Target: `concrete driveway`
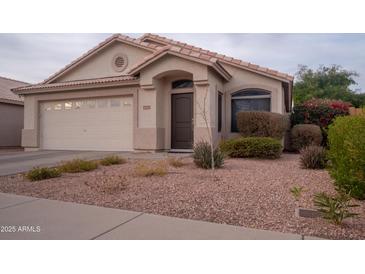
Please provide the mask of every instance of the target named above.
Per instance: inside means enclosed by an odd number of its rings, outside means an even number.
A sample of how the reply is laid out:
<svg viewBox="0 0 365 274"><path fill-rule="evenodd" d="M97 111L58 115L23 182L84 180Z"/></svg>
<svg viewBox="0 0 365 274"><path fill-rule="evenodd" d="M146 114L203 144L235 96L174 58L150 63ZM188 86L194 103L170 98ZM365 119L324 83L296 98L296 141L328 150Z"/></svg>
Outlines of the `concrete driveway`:
<svg viewBox="0 0 365 274"><path fill-rule="evenodd" d="M111 152L89 151L61 151L45 150L43 151L29 152L19 151L4 153L0 153L0 176L10 175L20 173L26 172L35 167L50 167L58 165L61 162L77 158L82 159L93 160L100 159L108 155L117 155L129 159L133 158L160 159L166 157L166 153L149 153L145 152L141 153L125 152Z"/></svg>

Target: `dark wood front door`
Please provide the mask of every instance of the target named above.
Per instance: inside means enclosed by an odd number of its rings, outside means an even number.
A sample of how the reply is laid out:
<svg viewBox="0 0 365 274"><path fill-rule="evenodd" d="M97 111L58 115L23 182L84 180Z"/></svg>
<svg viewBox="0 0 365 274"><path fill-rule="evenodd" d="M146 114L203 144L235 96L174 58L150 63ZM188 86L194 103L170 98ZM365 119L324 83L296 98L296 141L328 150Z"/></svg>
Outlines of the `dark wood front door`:
<svg viewBox="0 0 365 274"><path fill-rule="evenodd" d="M172 123L171 144L172 149L191 149L193 145L193 93L186 93L182 94L172 94Z"/></svg>

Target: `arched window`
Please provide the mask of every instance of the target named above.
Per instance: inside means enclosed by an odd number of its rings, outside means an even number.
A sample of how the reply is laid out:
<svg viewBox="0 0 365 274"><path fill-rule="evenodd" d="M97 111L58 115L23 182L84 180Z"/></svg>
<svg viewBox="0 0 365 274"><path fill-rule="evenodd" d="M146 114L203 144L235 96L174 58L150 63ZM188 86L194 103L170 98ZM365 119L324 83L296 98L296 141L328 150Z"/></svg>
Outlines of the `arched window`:
<svg viewBox="0 0 365 274"><path fill-rule="evenodd" d="M232 94L231 103L231 132L238 132L237 123L237 113L244 111L271 111L271 92L259 89L247 89L241 90L236 92Z"/></svg>
<svg viewBox="0 0 365 274"><path fill-rule="evenodd" d="M184 80L179 80L172 82L172 89L188 88L192 88L193 86L193 82L194 81L190 80L182 79Z"/></svg>

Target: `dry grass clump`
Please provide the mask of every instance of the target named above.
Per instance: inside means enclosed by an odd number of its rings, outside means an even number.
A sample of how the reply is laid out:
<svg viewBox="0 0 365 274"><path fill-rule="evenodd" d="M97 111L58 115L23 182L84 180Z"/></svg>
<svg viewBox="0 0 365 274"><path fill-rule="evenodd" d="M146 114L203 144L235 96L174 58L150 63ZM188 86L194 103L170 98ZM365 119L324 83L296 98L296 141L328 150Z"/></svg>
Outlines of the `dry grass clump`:
<svg viewBox="0 0 365 274"><path fill-rule="evenodd" d="M145 177L156 176L165 176L167 173L167 165L165 161L158 161L160 162L148 164L141 162L137 164L135 168L135 172L137 176Z"/></svg>
<svg viewBox="0 0 365 274"><path fill-rule="evenodd" d="M169 157L168 160L169 165L173 167L178 168L184 166L185 164L182 160L181 158L173 157Z"/></svg>
<svg viewBox="0 0 365 274"><path fill-rule="evenodd" d="M116 155L112 155L104 158L100 161L100 164L104 166L116 165L123 164L127 162L127 160L123 158Z"/></svg>
<svg viewBox="0 0 365 274"><path fill-rule="evenodd" d="M88 171L95 170L98 166L97 162L93 161L89 161L80 159L76 159L72 160L64 162L63 163L60 167L60 169L62 172L71 173L83 172Z"/></svg>
<svg viewBox="0 0 365 274"><path fill-rule="evenodd" d="M86 185L93 189L95 189L95 191L107 194L112 194L119 193L123 191L127 188L127 180L125 176L119 175L117 176L110 177L104 176L97 180L92 184L87 183L89 182L85 182Z"/></svg>

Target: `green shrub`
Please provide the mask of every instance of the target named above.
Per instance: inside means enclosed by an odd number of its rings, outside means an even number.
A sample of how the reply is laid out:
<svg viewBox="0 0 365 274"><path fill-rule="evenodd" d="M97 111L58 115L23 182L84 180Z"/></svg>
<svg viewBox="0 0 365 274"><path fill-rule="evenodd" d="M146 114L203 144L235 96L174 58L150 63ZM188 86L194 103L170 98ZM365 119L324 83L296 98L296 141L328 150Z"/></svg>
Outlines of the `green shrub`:
<svg viewBox="0 0 365 274"><path fill-rule="evenodd" d="M26 174L26 178L30 180L31 181L37 181L46 179L53 178L61 176L61 172L60 170L56 168L52 168L44 167L43 168L35 167Z"/></svg>
<svg viewBox="0 0 365 274"><path fill-rule="evenodd" d="M282 152L282 147L281 142L277 140L269 137L249 137L245 138L241 137L239 138L233 139L222 142L220 146L221 150L229 156L236 158L247 158L251 157L260 158L268 158L270 159L279 158Z"/></svg>
<svg viewBox="0 0 365 274"><path fill-rule="evenodd" d="M328 156L331 164L330 167L330 175L334 178L336 186L350 194L354 197L360 199L365 199L365 116L352 116L338 117L329 128L328 135L329 147Z"/></svg>
<svg viewBox="0 0 365 274"><path fill-rule="evenodd" d="M194 162L197 166L201 168L208 169L212 168L212 153L211 147L209 143L205 141L202 141L197 143L194 147L193 156ZM219 148L215 148L213 152L214 162L214 166L215 168L219 168L223 166L224 162L224 156L222 152L221 152Z"/></svg>
<svg viewBox="0 0 365 274"><path fill-rule="evenodd" d="M319 146L310 145L300 150L300 159L301 165L303 168L310 169L322 169L326 167L327 160L326 155L326 151L323 147Z"/></svg>
<svg viewBox="0 0 365 274"><path fill-rule="evenodd" d="M116 155L112 155L104 158L100 161L101 165L108 166L113 165L117 165L126 163L126 161L125 159L120 157Z"/></svg>
<svg viewBox="0 0 365 274"><path fill-rule="evenodd" d="M96 169L98 166L98 164L94 161L90 161L79 159L73 159L75 160L68 161L63 163L60 168L63 172L69 173L73 173L89 171Z"/></svg>
<svg viewBox="0 0 365 274"><path fill-rule="evenodd" d="M357 216L358 214L350 212L349 209L353 207L357 207L359 205L351 204L351 198L349 195L342 192L338 193L336 196L332 197L323 192L315 195L314 199L314 203L318 210L318 211L322 213L324 218L331 221L335 224L341 224L344 219L347 218Z"/></svg>
<svg viewBox="0 0 365 274"><path fill-rule="evenodd" d="M288 118L285 116L277 113L267 112L261 112L256 111L252 112L239 112L237 115L237 126L241 135L244 137L270 137L280 139L283 137L286 130L289 126Z"/></svg>
<svg viewBox="0 0 365 274"><path fill-rule="evenodd" d="M298 151L303 148L309 145L317 145L317 146L321 145L322 139L322 133L320 127L316 125L310 124L301 124L294 126L291 131L291 144L292 148Z"/></svg>
<svg viewBox="0 0 365 274"><path fill-rule="evenodd" d="M319 99L311 99L301 104L295 105L291 117L291 122L293 126L299 124L314 124L319 126L322 128L327 128L334 120L338 116L343 116L349 114L349 107L351 104L339 100Z"/></svg>

